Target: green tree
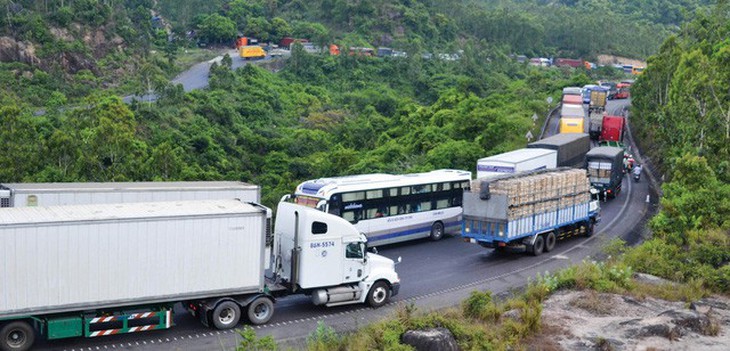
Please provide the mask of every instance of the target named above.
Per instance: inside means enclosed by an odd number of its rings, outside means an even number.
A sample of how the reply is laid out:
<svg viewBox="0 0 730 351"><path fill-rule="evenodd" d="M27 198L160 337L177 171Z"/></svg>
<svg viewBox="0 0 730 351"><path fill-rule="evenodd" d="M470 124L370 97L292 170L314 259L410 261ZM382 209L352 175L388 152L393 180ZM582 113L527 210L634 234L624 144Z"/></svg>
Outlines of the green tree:
<svg viewBox="0 0 730 351"><path fill-rule="evenodd" d="M212 43L230 43L236 38L237 32L235 22L228 18L217 14L212 14L205 17L198 26L198 34L201 40Z"/></svg>

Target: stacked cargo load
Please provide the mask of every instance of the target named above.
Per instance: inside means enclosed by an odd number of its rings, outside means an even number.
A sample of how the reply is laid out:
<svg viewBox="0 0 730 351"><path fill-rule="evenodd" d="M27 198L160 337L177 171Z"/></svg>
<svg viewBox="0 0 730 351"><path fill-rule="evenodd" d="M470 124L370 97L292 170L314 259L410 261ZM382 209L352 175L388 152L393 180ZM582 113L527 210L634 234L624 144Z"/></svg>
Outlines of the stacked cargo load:
<svg viewBox="0 0 730 351"><path fill-rule="evenodd" d="M560 169L529 173L489 180L479 179L472 181L471 190L464 193L464 227L462 233L464 237L474 240L487 247L494 247L506 244L518 239L533 236L577 223L589 221L593 215L589 205L591 201L591 186L584 169Z"/></svg>

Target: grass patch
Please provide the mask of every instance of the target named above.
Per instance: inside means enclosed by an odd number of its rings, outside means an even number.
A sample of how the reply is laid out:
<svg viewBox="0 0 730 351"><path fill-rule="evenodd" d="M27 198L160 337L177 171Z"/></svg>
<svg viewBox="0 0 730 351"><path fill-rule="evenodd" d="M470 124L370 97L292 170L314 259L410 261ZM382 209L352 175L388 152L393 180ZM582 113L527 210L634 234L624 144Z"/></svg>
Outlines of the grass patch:
<svg viewBox="0 0 730 351"><path fill-rule="evenodd" d="M648 296L669 301L683 301L688 303L709 296L710 292L703 287L703 282L699 280L693 280L685 284L666 283L664 284L652 284L640 282L635 282L630 294L638 298L643 298Z"/></svg>
<svg viewBox="0 0 730 351"><path fill-rule="evenodd" d="M574 299L569 302L570 305L584 310L589 312L595 315L606 316L611 315L613 308L611 302L601 296L601 294L595 291L591 290L586 292L584 296Z"/></svg>

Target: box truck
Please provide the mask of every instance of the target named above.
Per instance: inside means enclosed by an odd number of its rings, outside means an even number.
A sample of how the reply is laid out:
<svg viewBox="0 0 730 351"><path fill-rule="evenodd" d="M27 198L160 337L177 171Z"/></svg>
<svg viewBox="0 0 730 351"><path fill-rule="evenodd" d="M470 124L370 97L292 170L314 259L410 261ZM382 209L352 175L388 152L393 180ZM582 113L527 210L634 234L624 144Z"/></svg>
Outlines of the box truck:
<svg viewBox="0 0 730 351"><path fill-rule="evenodd" d="M580 168L584 166L585 158L586 153L590 150L590 139L587 133L561 133L550 137L528 144L527 148L545 149L549 149L557 151L557 158L556 163L557 167L578 167Z"/></svg>
<svg viewBox="0 0 730 351"><path fill-rule="evenodd" d="M564 95L562 99L562 103L565 105L568 104L577 105L582 107L582 99L580 93L580 89L578 93L579 94L571 95Z"/></svg>
<svg viewBox="0 0 730 351"><path fill-rule="evenodd" d="M0 211L0 286L0 350L29 350L37 334L50 340L74 337L93 337L170 328L173 324L173 305L181 302L202 324L220 329L234 328L244 316L252 324L266 323L273 315L275 298L294 293L308 294L315 304L329 306L366 302L375 308L381 306L399 291L400 282L392 260L366 251L366 238L344 219L304 206L285 202L279 203L274 234L270 236L266 222L269 209L257 204L231 200L206 200L118 204L10 208ZM265 270L267 259L274 263L271 270Z"/></svg>
<svg viewBox="0 0 730 351"><path fill-rule="evenodd" d="M608 89L601 86L599 86L592 89L590 95L589 109L589 113L594 111L598 112L602 112L605 110L608 93Z"/></svg>
<svg viewBox="0 0 730 351"><path fill-rule="evenodd" d="M582 96L582 88L580 87L565 87L564 89L563 87L562 94L564 96L569 95L573 95ZM581 105L582 103L582 98L581 100Z"/></svg>
<svg viewBox="0 0 730 351"><path fill-rule="evenodd" d="M480 159L477 162L477 178L491 177L502 175L506 173L514 173L533 170L552 168L556 168L557 156L557 151L545 149L532 149L524 148Z"/></svg>
<svg viewBox="0 0 730 351"><path fill-rule="evenodd" d="M599 190L601 197L605 199L617 197L621 190L622 181L624 174L623 169L624 149L617 147L605 146L601 146L591 149L586 155L586 167L588 171L589 179L592 186Z"/></svg>
<svg viewBox="0 0 730 351"><path fill-rule="evenodd" d="M248 202L260 202L260 187L256 185L234 181L184 181L182 182L114 182L82 183L6 183L0 184L0 207L19 207L94 204L193 200L238 199Z"/></svg>
<svg viewBox="0 0 730 351"><path fill-rule="evenodd" d="M584 121L585 117L575 117L577 118L569 117L564 117L560 119L559 129L559 133L585 133Z"/></svg>
<svg viewBox="0 0 730 351"><path fill-rule="evenodd" d="M462 236L466 241L499 250L524 250L535 255L552 251L557 241L562 238L579 234L591 235L595 224L600 220L600 208L595 189L591 188L585 170L579 169L560 168L560 169L531 172L488 179L477 179L472 181L471 188L464 191Z"/></svg>

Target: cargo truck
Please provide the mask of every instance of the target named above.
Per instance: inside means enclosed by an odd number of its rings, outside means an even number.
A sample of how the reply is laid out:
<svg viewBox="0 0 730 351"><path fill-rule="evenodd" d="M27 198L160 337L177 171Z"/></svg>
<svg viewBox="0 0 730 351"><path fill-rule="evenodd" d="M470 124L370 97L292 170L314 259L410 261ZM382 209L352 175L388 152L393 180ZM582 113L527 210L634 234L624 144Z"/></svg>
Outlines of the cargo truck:
<svg viewBox="0 0 730 351"><path fill-rule="evenodd" d="M599 86L592 89L590 93L589 113L594 112L602 112L605 110L608 92L608 90L601 86Z"/></svg>
<svg viewBox="0 0 730 351"><path fill-rule="evenodd" d="M578 94L576 95L564 95L562 99L562 104L565 105L574 105L581 106L582 109L582 97Z"/></svg>
<svg viewBox="0 0 730 351"><path fill-rule="evenodd" d="M203 325L223 329L235 328L243 316L252 324L266 323L273 315L275 298L297 293L310 295L314 304L330 306L366 302L374 307L382 306L399 291L400 282L392 260L366 251L366 238L344 219L304 206L283 202L278 205L275 233L271 236L266 222L269 209L257 204L231 200L207 200L142 203L10 208L0 210L0 283L0 350L29 350L37 335L51 340L74 337L92 337L164 329L173 327L173 305L181 302ZM271 260L273 268L266 271L266 260Z"/></svg>
<svg viewBox="0 0 730 351"><path fill-rule="evenodd" d="M477 161L477 178L491 177L503 175L506 173L514 173L526 171L555 168L557 164L557 151L545 149L526 148L512 151L488 157L482 158Z"/></svg>
<svg viewBox="0 0 730 351"><path fill-rule="evenodd" d="M531 172L491 179L477 179L472 181L471 188L464 191L462 236L466 241L497 250L524 250L536 256L553 250L558 239L579 234L592 235L594 226L600 219L600 204L596 196L596 191L590 185L585 170L561 168L553 170Z"/></svg>
<svg viewBox="0 0 730 351"><path fill-rule="evenodd" d="M582 88L580 87L565 87L564 89L563 87L562 94L564 96L569 95L573 95L582 96ZM581 103L582 105L582 101L581 99Z"/></svg>
<svg viewBox="0 0 730 351"><path fill-rule="evenodd" d="M601 133L603 122L603 117L605 116L605 112L592 111L589 115L589 135L592 140L599 140Z"/></svg>
<svg viewBox="0 0 730 351"><path fill-rule="evenodd" d="M602 126L599 141L603 142L606 141L617 142L622 143L624 136L626 123L625 122L625 118L622 116L616 116L606 115L602 117Z"/></svg>
<svg viewBox="0 0 730 351"><path fill-rule="evenodd" d="M257 45L247 45L239 48L239 53L240 57L246 60L253 59L262 59L266 57L266 53L262 47Z"/></svg>
<svg viewBox="0 0 730 351"><path fill-rule="evenodd" d="M591 185L596 188L603 199L615 198L621 191L624 167L623 163L624 159L624 150L618 147L603 146L592 148L586 155L586 165Z"/></svg>
<svg viewBox="0 0 730 351"><path fill-rule="evenodd" d="M580 168L584 166L586 153L590 150L590 139L587 133L561 133L529 144L526 148L530 149L534 148L539 149L549 149L557 151L557 158L556 163L557 167L576 167Z"/></svg>
<svg viewBox="0 0 730 351"><path fill-rule="evenodd" d="M19 207L118 203L171 201L188 200L237 199L248 202L260 202L261 197L259 186L242 182L230 181L185 181L183 182L103 182L81 183L6 183L0 184L0 207Z"/></svg>
<svg viewBox="0 0 730 351"><path fill-rule="evenodd" d="M564 117L560 119L559 129L559 133L585 133L584 122L585 117Z"/></svg>

